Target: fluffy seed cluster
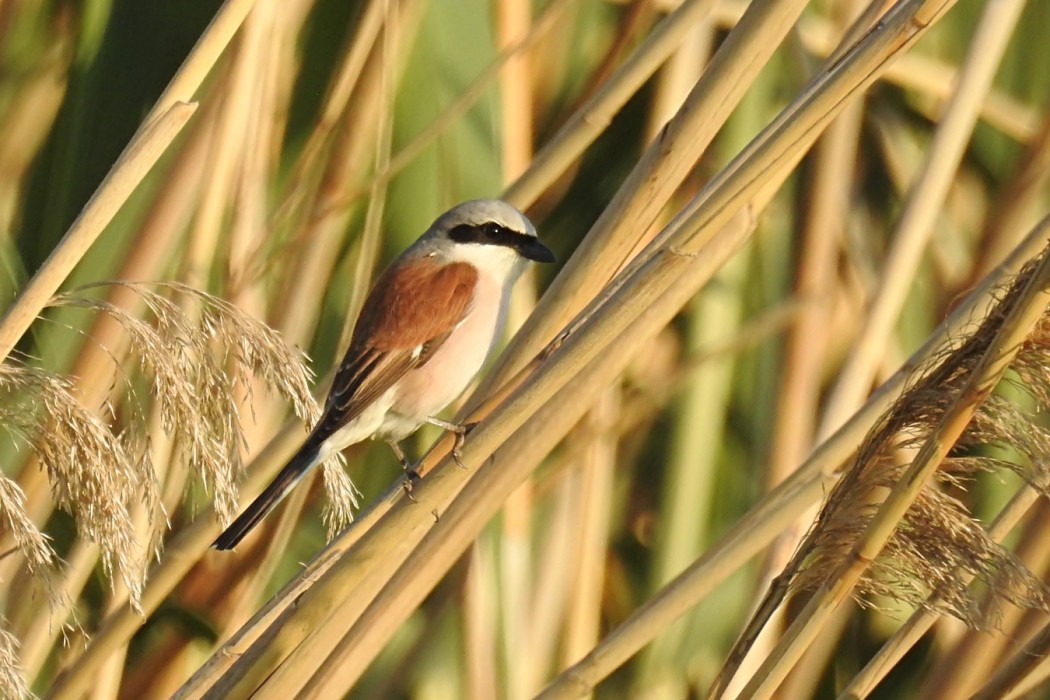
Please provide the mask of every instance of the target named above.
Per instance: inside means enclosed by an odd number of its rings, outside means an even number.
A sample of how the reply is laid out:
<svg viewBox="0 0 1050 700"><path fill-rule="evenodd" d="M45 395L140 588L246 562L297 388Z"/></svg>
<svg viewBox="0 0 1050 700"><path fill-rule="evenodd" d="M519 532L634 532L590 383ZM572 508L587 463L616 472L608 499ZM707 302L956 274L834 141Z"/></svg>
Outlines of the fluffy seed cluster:
<svg viewBox="0 0 1050 700"><path fill-rule="evenodd" d="M1036 414L1050 409L1050 319L1044 318L1024 343L1001 384L978 408L973 418L940 467L933 482L925 486L876 559L868 567L857 589L861 604L876 605L880 598L900 601L913 606L935 605L936 612L950 614L977 628L995 627L996 619L983 619L971 577L1015 605L1050 609L1050 590L1006 549L992 539L962 498L968 484L981 472L1015 471L1045 494L1050 478L1050 433ZM865 532L883 500L909 468L911 459L950 409L969 398L964 393L970 379L1035 267L1030 264L1002 294L994 308L962 343L944 349L926 368L868 435L851 464L832 492L789 571L795 571L792 586L811 590L828 583Z"/></svg>

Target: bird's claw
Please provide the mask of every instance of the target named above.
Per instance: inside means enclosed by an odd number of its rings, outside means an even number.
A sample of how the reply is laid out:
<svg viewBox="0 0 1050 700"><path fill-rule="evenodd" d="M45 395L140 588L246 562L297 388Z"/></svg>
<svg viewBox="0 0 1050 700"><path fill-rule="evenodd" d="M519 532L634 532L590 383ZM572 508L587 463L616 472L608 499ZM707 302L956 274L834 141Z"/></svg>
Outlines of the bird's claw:
<svg viewBox="0 0 1050 700"><path fill-rule="evenodd" d="M411 493L416 483L421 480L421 475L416 471L414 467L409 466L404 469L406 478L401 484L407 498L414 503L418 502L416 498Z"/></svg>
<svg viewBox="0 0 1050 700"><path fill-rule="evenodd" d="M451 453L454 462L462 469L468 469L462 460L461 451L466 439L467 435L477 426L478 422L470 422L459 425L457 430L453 431L455 438Z"/></svg>

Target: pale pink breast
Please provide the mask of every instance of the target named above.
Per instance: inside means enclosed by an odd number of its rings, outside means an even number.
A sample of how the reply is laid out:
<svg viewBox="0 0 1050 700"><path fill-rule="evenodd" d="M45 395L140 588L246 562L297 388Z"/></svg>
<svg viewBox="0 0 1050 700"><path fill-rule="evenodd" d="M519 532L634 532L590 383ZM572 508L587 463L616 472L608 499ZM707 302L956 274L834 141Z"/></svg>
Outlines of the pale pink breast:
<svg viewBox="0 0 1050 700"><path fill-rule="evenodd" d="M407 374L399 383L391 411L421 423L424 418L436 415L463 392L483 366L505 321L506 305L503 290L486 275L480 275L472 307L466 317L423 366Z"/></svg>

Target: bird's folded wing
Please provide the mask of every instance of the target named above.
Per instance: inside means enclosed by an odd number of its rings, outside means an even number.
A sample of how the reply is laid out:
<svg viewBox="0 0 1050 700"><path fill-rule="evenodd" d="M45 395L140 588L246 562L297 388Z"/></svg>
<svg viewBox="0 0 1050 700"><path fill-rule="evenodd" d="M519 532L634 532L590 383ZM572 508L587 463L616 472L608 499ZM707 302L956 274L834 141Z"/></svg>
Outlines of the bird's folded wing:
<svg viewBox="0 0 1050 700"><path fill-rule="evenodd" d="M350 346L338 370L321 420L315 433L322 439L352 420L368 405L381 396L409 370L423 365L471 310L478 278L476 268L466 263L443 264L424 258L391 267L380 277L365 302L355 327Z"/></svg>

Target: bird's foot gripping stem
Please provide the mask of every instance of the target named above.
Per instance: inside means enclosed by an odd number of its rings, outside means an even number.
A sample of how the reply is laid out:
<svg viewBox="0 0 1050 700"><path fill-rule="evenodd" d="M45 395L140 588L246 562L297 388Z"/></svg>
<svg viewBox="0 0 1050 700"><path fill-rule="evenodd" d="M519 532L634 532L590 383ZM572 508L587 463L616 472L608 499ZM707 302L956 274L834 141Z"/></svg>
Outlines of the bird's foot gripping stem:
<svg viewBox="0 0 1050 700"><path fill-rule="evenodd" d="M436 418L427 418L426 421L432 424L447 430L455 435L455 441L451 452L453 459L460 468L467 469L466 465L462 462L461 450L465 442L466 436L477 426L477 422L469 422L461 424L444 421Z"/></svg>

